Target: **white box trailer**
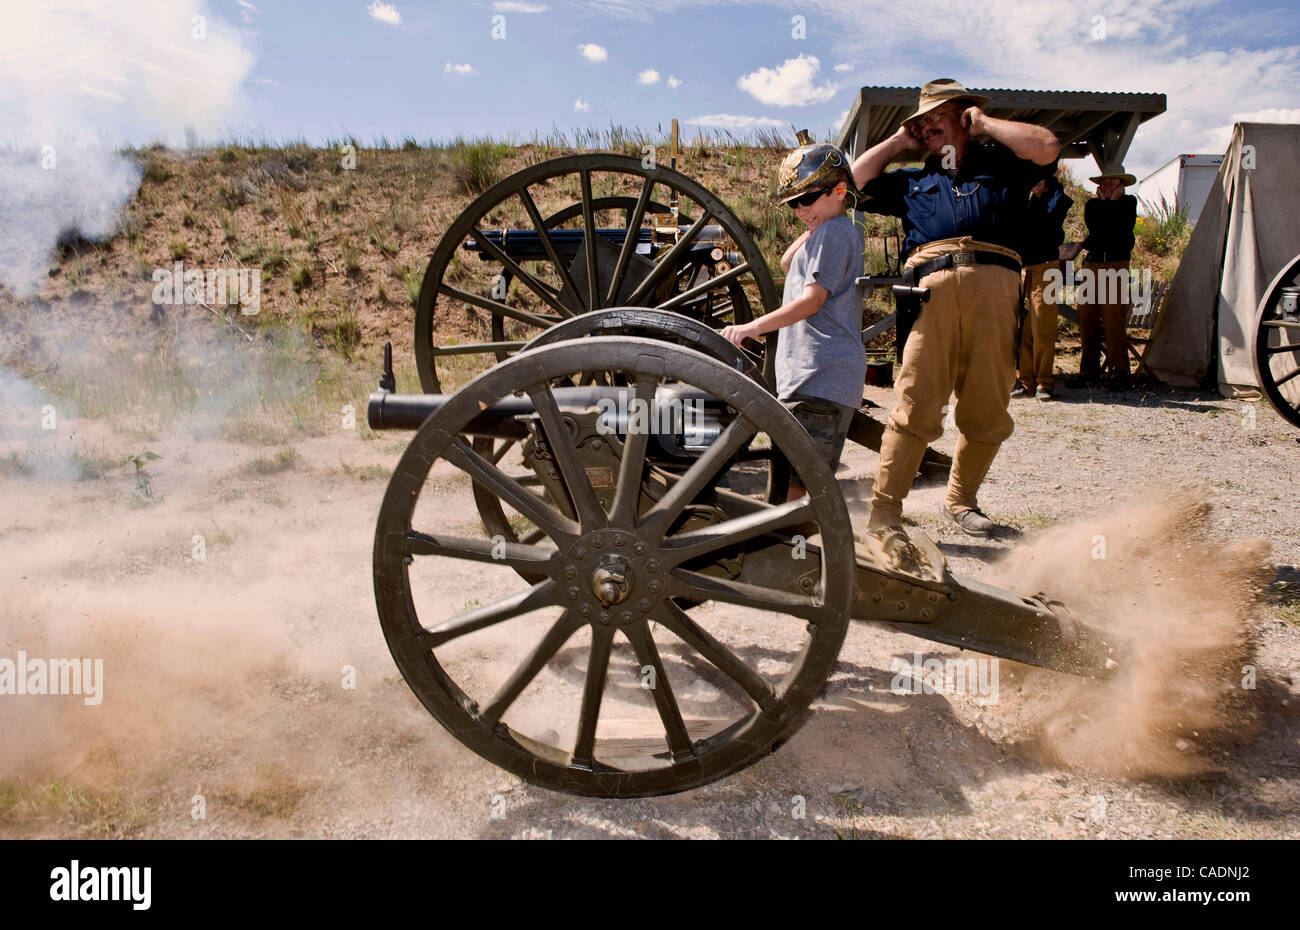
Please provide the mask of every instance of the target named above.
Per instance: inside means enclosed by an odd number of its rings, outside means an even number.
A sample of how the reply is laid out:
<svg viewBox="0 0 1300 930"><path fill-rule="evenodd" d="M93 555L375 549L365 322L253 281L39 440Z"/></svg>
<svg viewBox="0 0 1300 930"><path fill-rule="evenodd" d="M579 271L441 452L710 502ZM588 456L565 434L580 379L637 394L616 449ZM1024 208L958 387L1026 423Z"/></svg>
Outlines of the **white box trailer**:
<svg viewBox="0 0 1300 930"><path fill-rule="evenodd" d="M1159 209L1163 196L1165 202L1186 210L1191 221L1197 220L1225 156L1212 154L1180 154L1139 182L1137 196L1139 200L1139 213L1150 216Z"/></svg>

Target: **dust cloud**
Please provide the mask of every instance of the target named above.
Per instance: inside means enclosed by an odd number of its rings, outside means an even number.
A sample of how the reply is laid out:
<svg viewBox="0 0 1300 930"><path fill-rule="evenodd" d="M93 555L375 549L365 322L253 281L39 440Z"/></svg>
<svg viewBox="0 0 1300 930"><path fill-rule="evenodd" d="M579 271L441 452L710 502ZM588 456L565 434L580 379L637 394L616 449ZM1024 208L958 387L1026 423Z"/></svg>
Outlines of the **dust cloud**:
<svg viewBox="0 0 1300 930"><path fill-rule="evenodd" d="M1114 640L1119 670L1106 681L1082 680L1033 669L1026 678L1024 692L1034 700L1011 701L1012 713L1028 715L1042 755L1055 764L1124 777L1185 776L1212 768L1215 754L1234 742L1250 736L1256 726L1251 625L1259 599L1273 573L1265 540L1224 541L1213 536L1211 519L1212 507L1203 491L1185 491L1094 521L1084 521L1053 529L1019 547L993 571L989 581L1024 592L1042 591L1067 605L1074 617L1107 633Z"/></svg>

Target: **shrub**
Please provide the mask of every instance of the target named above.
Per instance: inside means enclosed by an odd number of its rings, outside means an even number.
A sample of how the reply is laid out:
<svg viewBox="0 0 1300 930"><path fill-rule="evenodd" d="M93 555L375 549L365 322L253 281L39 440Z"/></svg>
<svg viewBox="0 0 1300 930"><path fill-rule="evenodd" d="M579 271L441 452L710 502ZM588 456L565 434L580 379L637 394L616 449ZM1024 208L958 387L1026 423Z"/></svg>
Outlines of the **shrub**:
<svg viewBox="0 0 1300 930"><path fill-rule="evenodd" d="M1158 255L1177 254L1181 252L1187 238L1190 234L1191 225L1186 208L1179 209L1175 204L1170 204L1162 194L1159 204L1152 204L1153 211L1150 216L1138 217L1135 227L1135 234L1145 250Z"/></svg>
<svg viewBox="0 0 1300 930"><path fill-rule="evenodd" d="M458 138L451 151L453 175L471 195L480 193L500 180L502 163L512 150L511 146L486 140L467 142Z"/></svg>

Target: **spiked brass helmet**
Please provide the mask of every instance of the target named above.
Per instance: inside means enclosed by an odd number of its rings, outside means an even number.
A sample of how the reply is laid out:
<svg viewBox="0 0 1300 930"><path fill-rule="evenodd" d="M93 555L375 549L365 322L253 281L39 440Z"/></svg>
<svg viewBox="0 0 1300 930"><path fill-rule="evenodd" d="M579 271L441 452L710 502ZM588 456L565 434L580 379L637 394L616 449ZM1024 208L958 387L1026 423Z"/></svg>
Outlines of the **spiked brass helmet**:
<svg viewBox="0 0 1300 930"><path fill-rule="evenodd" d="M784 204L813 191L830 188L842 181L846 182L849 192L855 190L848 159L842 151L835 146L827 143L814 143L807 130L800 130L797 134L800 147L789 153L783 161L778 171L778 188L775 200Z"/></svg>

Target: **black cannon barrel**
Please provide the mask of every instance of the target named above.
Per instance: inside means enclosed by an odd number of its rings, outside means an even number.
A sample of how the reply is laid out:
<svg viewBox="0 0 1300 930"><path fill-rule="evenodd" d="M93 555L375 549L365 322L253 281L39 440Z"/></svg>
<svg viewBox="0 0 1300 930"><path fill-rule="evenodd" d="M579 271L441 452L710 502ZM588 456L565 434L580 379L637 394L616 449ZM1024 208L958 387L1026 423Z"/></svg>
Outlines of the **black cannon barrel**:
<svg viewBox="0 0 1300 930"><path fill-rule="evenodd" d="M483 238L516 260L540 260L548 257L539 233L534 229L483 230ZM548 234L558 253L563 256L576 256L582 247L585 234L584 229L548 229ZM720 225L704 226L692 246L692 250L711 249L722 244L726 234ZM600 228L595 233L620 248L628 234L627 228ZM476 239L471 237L462 245L463 250L485 254L487 249ZM638 244L651 244L653 233L650 227L641 227L636 231ZM679 227L683 232L689 227Z"/></svg>
<svg viewBox="0 0 1300 930"><path fill-rule="evenodd" d="M661 384L647 410L631 410L633 394L631 388L615 386L558 387L552 389L557 405L563 410L587 410L594 407L601 411L602 429L625 436L631 420L640 417L652 434L661 439L677 437L664 448L674 451L686 451L707 446L718 433L725 404L688 386ZM370 395L367 407L367 422L373 430L414 430L451 400L453 395L433 394L400 394L377 390ZM528 431L526 420L535 412L531 399L525 396L511 396L500 400L484 410L464 427L463 433L506 439L523 439Z"/></svg>

